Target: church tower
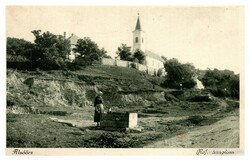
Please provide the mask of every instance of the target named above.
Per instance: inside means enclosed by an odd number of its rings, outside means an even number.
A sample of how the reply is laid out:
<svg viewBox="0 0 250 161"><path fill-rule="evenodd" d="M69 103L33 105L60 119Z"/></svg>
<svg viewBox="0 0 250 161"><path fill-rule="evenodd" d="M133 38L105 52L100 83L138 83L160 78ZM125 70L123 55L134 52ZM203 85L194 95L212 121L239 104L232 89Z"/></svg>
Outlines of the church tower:
<svg viewBox="0 0 250 161"><path fill-rule="evenodd" d="M145 52L145 32L142 30L139 17L139 12L138 15L136 26L134 31L133 32L133 52L134 52L138 49L144 52Z"/></svg>

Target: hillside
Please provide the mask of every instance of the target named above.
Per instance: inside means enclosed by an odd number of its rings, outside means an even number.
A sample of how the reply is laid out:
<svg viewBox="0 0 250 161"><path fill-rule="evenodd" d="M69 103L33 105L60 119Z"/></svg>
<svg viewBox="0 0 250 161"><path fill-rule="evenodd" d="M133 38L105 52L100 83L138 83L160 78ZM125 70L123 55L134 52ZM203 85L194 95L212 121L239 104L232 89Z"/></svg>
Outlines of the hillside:
<svg viewBox="0 0 250 161"><path fill-rule="evenodd" d="M64 108L62 107L72 108L79 107L79 108L91 105L95 95L94 87L96 87L104 92L104 99L107 106L124 106L128 104L147 104L148 101L152 100L156 101L164 99L163 88L160 87L161 80L162 78L153 77L145 74L134 69L128 68L96 65L96 66L87 67L83 70L73 72L71 71L50 71L46 72L42 71L31 72L23 71L17 71L9 69L7 72L7 101L11 104L22 107L30 107L41 108L45 107ZM28 78L34 78L33 83L30 88L26 83ZM132 93L135 97L130 97Z"/></svg>
<svg viewBox="0 0 250 161"><path fill-rule="evenodd" d="M119 147L142 147L149 144L176 136L180 133L185 133L200 126L213 126L216 122L230 114L238 117L238 113L239 103L232 100L225 100L214 97L205 90L175 90L162 88L160 85L164 78L154 77L130 68L116 67L99 65L95 65L76 71L64 71L60 70L50 71L37 71L33 72L27 71L7 70L7 147ZM130 111L139 113L138 123L144 130L140 133L128 133L121 131L106 131L94 128L93 119L94 110L93 101L95 94L94 86L103 91L103 96L106 107L111 107L113 111L125 112ZM53 122L51 118L61 119L73 122L77 126L73 127L64 124ZM232 147L238 147L239 143L236 142ZM239 129L235 129L235 134L239 134Z"/></svg>

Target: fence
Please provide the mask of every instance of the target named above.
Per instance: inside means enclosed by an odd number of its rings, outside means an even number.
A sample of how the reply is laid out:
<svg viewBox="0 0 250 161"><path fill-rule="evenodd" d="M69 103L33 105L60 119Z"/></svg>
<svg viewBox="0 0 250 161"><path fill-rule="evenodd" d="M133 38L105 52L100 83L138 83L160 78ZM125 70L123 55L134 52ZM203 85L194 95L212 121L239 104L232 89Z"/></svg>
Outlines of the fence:
<svg viewBox="0 0 250 161"><path fill-rule="evenodd" d="M114 59L103 58L102 60L102 64L105 65L116 66L125 67L129 67L129 68L133 67L140 71L144 72L150 75L156 75L158 74L158 70L154 68L134 62L127 61ZM132 65L133 64L135 65Z"/></svg>

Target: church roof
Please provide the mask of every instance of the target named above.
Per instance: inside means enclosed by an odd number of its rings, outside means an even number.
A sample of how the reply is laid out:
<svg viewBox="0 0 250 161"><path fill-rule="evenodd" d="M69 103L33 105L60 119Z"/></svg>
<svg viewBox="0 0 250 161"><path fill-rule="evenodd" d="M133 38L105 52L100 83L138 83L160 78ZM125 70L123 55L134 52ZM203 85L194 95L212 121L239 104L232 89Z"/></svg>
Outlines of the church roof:
<svg viewBox="0 0 250 161"><path fill-rule="evenodd" d="M145 53L146 56L153 58L160 61L164 62L163 58L157 54L154 53L148 50L146 50Z"/></svg>
<svg viewBox="0 0 250 161"><path fill-rule="evenodd" d="M141 26L139 16L138 17L136 25L135 30L141 30Z"/></svg>
<svg viewBox="0 0 250 161"><path fill-rule="evenodd" d="M67 39L71 41L69 42L74 45L76 45L79 38L79 37L74 34L73 34Z"/></svg>

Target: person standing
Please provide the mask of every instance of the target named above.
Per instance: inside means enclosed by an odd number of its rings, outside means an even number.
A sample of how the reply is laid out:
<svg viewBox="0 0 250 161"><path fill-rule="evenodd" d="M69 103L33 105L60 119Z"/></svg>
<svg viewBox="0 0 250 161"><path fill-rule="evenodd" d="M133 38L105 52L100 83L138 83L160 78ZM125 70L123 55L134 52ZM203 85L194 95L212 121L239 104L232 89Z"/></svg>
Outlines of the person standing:
<svg viewBox="0 0 250 161"><path fill-rule="evenodd" d="M96 98L95 96L94 105L95 109L94 116L94 122L98 123L97 124L97 127L101 126L100 125L101 118L103 113L104 113L104 108L102 96L104 94L100 91L98 91L97 94Z"/></svg>

